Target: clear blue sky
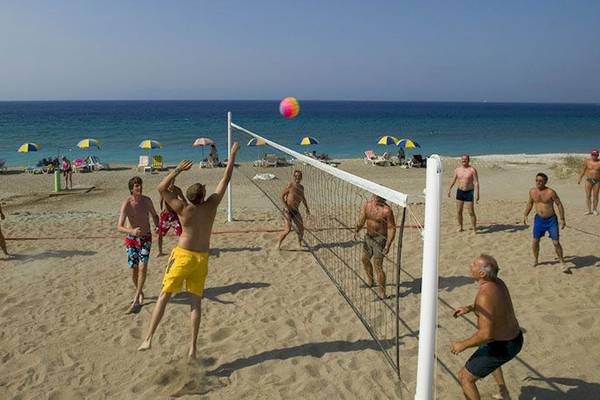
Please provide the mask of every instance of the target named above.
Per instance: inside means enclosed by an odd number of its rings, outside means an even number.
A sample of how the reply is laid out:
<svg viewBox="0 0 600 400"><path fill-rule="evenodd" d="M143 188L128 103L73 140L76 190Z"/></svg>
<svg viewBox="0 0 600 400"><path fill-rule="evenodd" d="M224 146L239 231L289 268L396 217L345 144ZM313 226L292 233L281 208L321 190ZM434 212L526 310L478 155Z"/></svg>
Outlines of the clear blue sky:
<svg viewBox="0 0 600 400"><path fill-rule="evenodd" d="M300 1L203 0L189 1L60 1L1 0L0 9L0 100L105 99L277 99L290 95L303 99L446 101L600 102L600 1L353 1L304 0Z"/></svg>

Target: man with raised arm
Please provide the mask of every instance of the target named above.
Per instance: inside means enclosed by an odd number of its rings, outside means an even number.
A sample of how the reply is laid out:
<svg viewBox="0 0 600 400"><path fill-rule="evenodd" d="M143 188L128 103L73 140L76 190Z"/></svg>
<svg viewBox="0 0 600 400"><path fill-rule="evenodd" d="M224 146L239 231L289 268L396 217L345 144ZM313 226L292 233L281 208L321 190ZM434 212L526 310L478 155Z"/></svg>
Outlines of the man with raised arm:
<svg viewBox="0 0 600 400"><path fill-rule="evenodd" d="M385 287L386 283L386 277L383 267L383 257L387 255L396 235L396 228L394 214L384 198L374 195L364 204L354 234L355 241L358 234L366 222L366 232L363 243L362 261L367 277L367 283L369 287L373 287L373 268L375 270L380 297L386 299ZM370 262L372 257L373 263Z"/></svg>
<svg viewBox="0 0 600 400"><path fill-rule="evenodd" d="M523 345L523 336L515 314L508 288L502 280L497 277L499 269L496 259L483 253L470 264L470 274L478 284L479 288L473 305L457 308L452 315L457 318L470 312L475 312L478 322L478 328L475 334L469 338L452 344L451 350L452 354L458 354L468 348L479 347L459 372L459 379L466 399L473 400L481 399L475 382L491 374L499 387L499 394L493 398L506 399L510 398L504 379L501 366L515 357L520 351Z"/></svg>
<svg viewBox="0 0 600 400"><path fill-rule="evenodd" d="M523 223L527 225L527 218L534 204L536 213L534 219L532 248L534 259L533 267L537 266L538 263L540 239L547 231L552 241L561 264L563 273L571 274L570 268L565 263L563 257L563 250L559 240L559 223L554 208L554 203L557 206L560 219L560 228L564 229L566 225L564 208L556 192L552 189L546 186L549 177L543 173L536 174L536 186L529 191L529 199L525 210Z"/></svg>
<svg viewBox="0 0 600 400"><path fill-rule="evenodd" d="M591 151L591 157L585 160L581 174L578 180L578 184L580 184L583 177L585 176L585 186L587 209L584 215L593 215L597 216L598 212L597 208L598 204L598 197L600 189L600 166L599 151L595 149Z"/></svg>
<svg viewBox="0 0 600 400"><path fill-rule="evenodd" d="M455 183L458 182L456 195L457 211L457 218L459 226L459 232L463 232L463 208L466 202L468 212L470 216L474 233L476 233L476 216L474 208L474 201L478 203L480 196L480 187L477 170L472 166L470 164L470 156L465 154L466 155L461 156L461 165L455 169L453 179L448 190L448 197L451 197L451 191Z"/></svg>
<svg viewBox="0 0 600 400"><path fill-rule="evenodd" d="M293 173L292 181L285 187L280 196L283 204L284 224L284 230L279 238L277 249L280 249L283 241L290 232L292 228L293 223L296 227L299 246L302 247L303 245L302 241L304 232L303 218L299 210L300 203L304 204L308 215L310 215L310 211L306 201L303 184L299 183L302 181L302 172L299 170L294 170Z"/></svg>
<svg viewBox="0 0 600 400"><path fill-rule="evenodd" d="M133 301L127 313L135 313L140 312L144 297L143 290L145 282L152 241L149 218L151 216L155 226L157 228L159 220L152 201L149 197L142 195L142 187L143 183L141 178L136 176L130 179L128 184L130 195L123 203L120 210L120 214L117 227L119 232L126 233L125 243L128 259L128 265L132 272L132 279L136 289ZM126 219L129 223L129 226L125 226Z"/></svg>
<svg viewBox="0 0 600 400"><path fill-rule="evenodd" d="M187 203L178 198L169 188L177 175L183 171L189 170L192 165L192 161L184 160L160 182L157 189L165 201L178 215L182 226L182 232L177 245L173 250L168 261L163 281L163 286L152 315L147 335L138 350L143 351L151 348L152 339L163 315L166 306L172 294L181 291L184 280L187 291L190 295L191 309L192 339L188 355L191 359L196 357L196 344L201 316L201 300L208 271L208 255L212 228L218 206L222 199L232 175L236 154L240 147L236 141L231 149L231 154L223 177L218 184L214 193L207 198L205 186L199 183L192 184L186 191Z"/></svg>

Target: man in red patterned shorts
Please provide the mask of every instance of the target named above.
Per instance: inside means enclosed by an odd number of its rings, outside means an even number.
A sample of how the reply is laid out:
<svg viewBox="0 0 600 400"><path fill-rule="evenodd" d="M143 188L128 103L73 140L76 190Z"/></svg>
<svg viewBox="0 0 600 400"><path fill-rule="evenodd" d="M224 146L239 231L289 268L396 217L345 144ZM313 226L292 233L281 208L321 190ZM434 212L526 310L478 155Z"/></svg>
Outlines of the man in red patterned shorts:
<svg viewBox="0 0 600 400"><path fill-rule="evenodd" d="M180 236L182 232L182 228L179 219L177 215L161 196L160 205L160 210L161 208L159 224L157 228L158 238L158 251L157 258L166 254L163 251L163 238L168 232L170 228L174 229L176 235ZM187 205L187 201L181 189L173 184L167 189L173 193L182 201Z"/></svg>

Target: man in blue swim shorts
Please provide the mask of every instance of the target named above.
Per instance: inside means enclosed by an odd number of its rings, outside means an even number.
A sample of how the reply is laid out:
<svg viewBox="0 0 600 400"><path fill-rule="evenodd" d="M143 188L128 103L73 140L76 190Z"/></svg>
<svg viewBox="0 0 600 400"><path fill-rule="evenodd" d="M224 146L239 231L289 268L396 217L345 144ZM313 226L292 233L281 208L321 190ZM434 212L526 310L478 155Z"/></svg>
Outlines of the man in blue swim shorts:
<svg viewBox="0 0 600 400"><path fill-rule="evenodd" d="M560 221L560 228L564 229L566 225L564 209L557 193L552 189L546 186L548 179L547 175L539 172L536 176L536 186L529 191L529 197L526 209L524 215L524 224L527 224L527 219L530 212L535 204L536 214L534 218L532 247L534 259L533 267L537 266L539 254L539 246L540 240L547 232L554 245L556 253L560 261L564 273L571 274L570 268L565 263L563 257L563 250L559 240L559 221L554 209L554 204L556 204Z"/></svg>
<svg viewBox="0 0 600 400"><path fill-rule="evenodd" d="M457 218L459 226L458 232L463 232L463 209L465 205L470 216L474 233L476 233L476 227L477 221L474 209L474 202L479 202L480 192L480 188L477 170L470 164L470 156L465 154L461 156L460 165L455 169L453 179L448 190L448 197L450 197L453 186L457 183L456 201L457 207Z"/></svg>
<svg viewBox="0 0 600 400"><path fill-rule="evenodd" d="M452 354L458 354L468 348L479 346L459 372L459 379L466 399L481 399L475 382L491 374L498 385L499 394L493 397L504 399L510 398L504 379L501 366L515 357L523 347L523 335L516 317L508 289L504 282L497 277L499 269L497 262L492 256L482 254L470 264L470 274L478 284L479 288L473 305L457 308L452 315L456 318L473 311L477 315L478 323L478 330L473 336L461 341L454 342L451 348Z"/></svg>

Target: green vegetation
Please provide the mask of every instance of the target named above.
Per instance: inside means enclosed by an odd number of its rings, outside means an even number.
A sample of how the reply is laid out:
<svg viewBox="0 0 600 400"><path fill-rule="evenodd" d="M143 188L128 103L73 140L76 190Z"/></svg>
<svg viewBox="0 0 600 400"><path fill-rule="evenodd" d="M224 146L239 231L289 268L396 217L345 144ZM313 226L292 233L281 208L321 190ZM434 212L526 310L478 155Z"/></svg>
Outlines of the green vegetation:
<svg viewBox="0 0 600 400"><path fill-rule="evenodd" d="M550 168L552 171L555 178L561 179L565 179L580 173L583 164L584 158L572 156L567 156L563 158L561 163L557 163L553 164Z"/></svg>

